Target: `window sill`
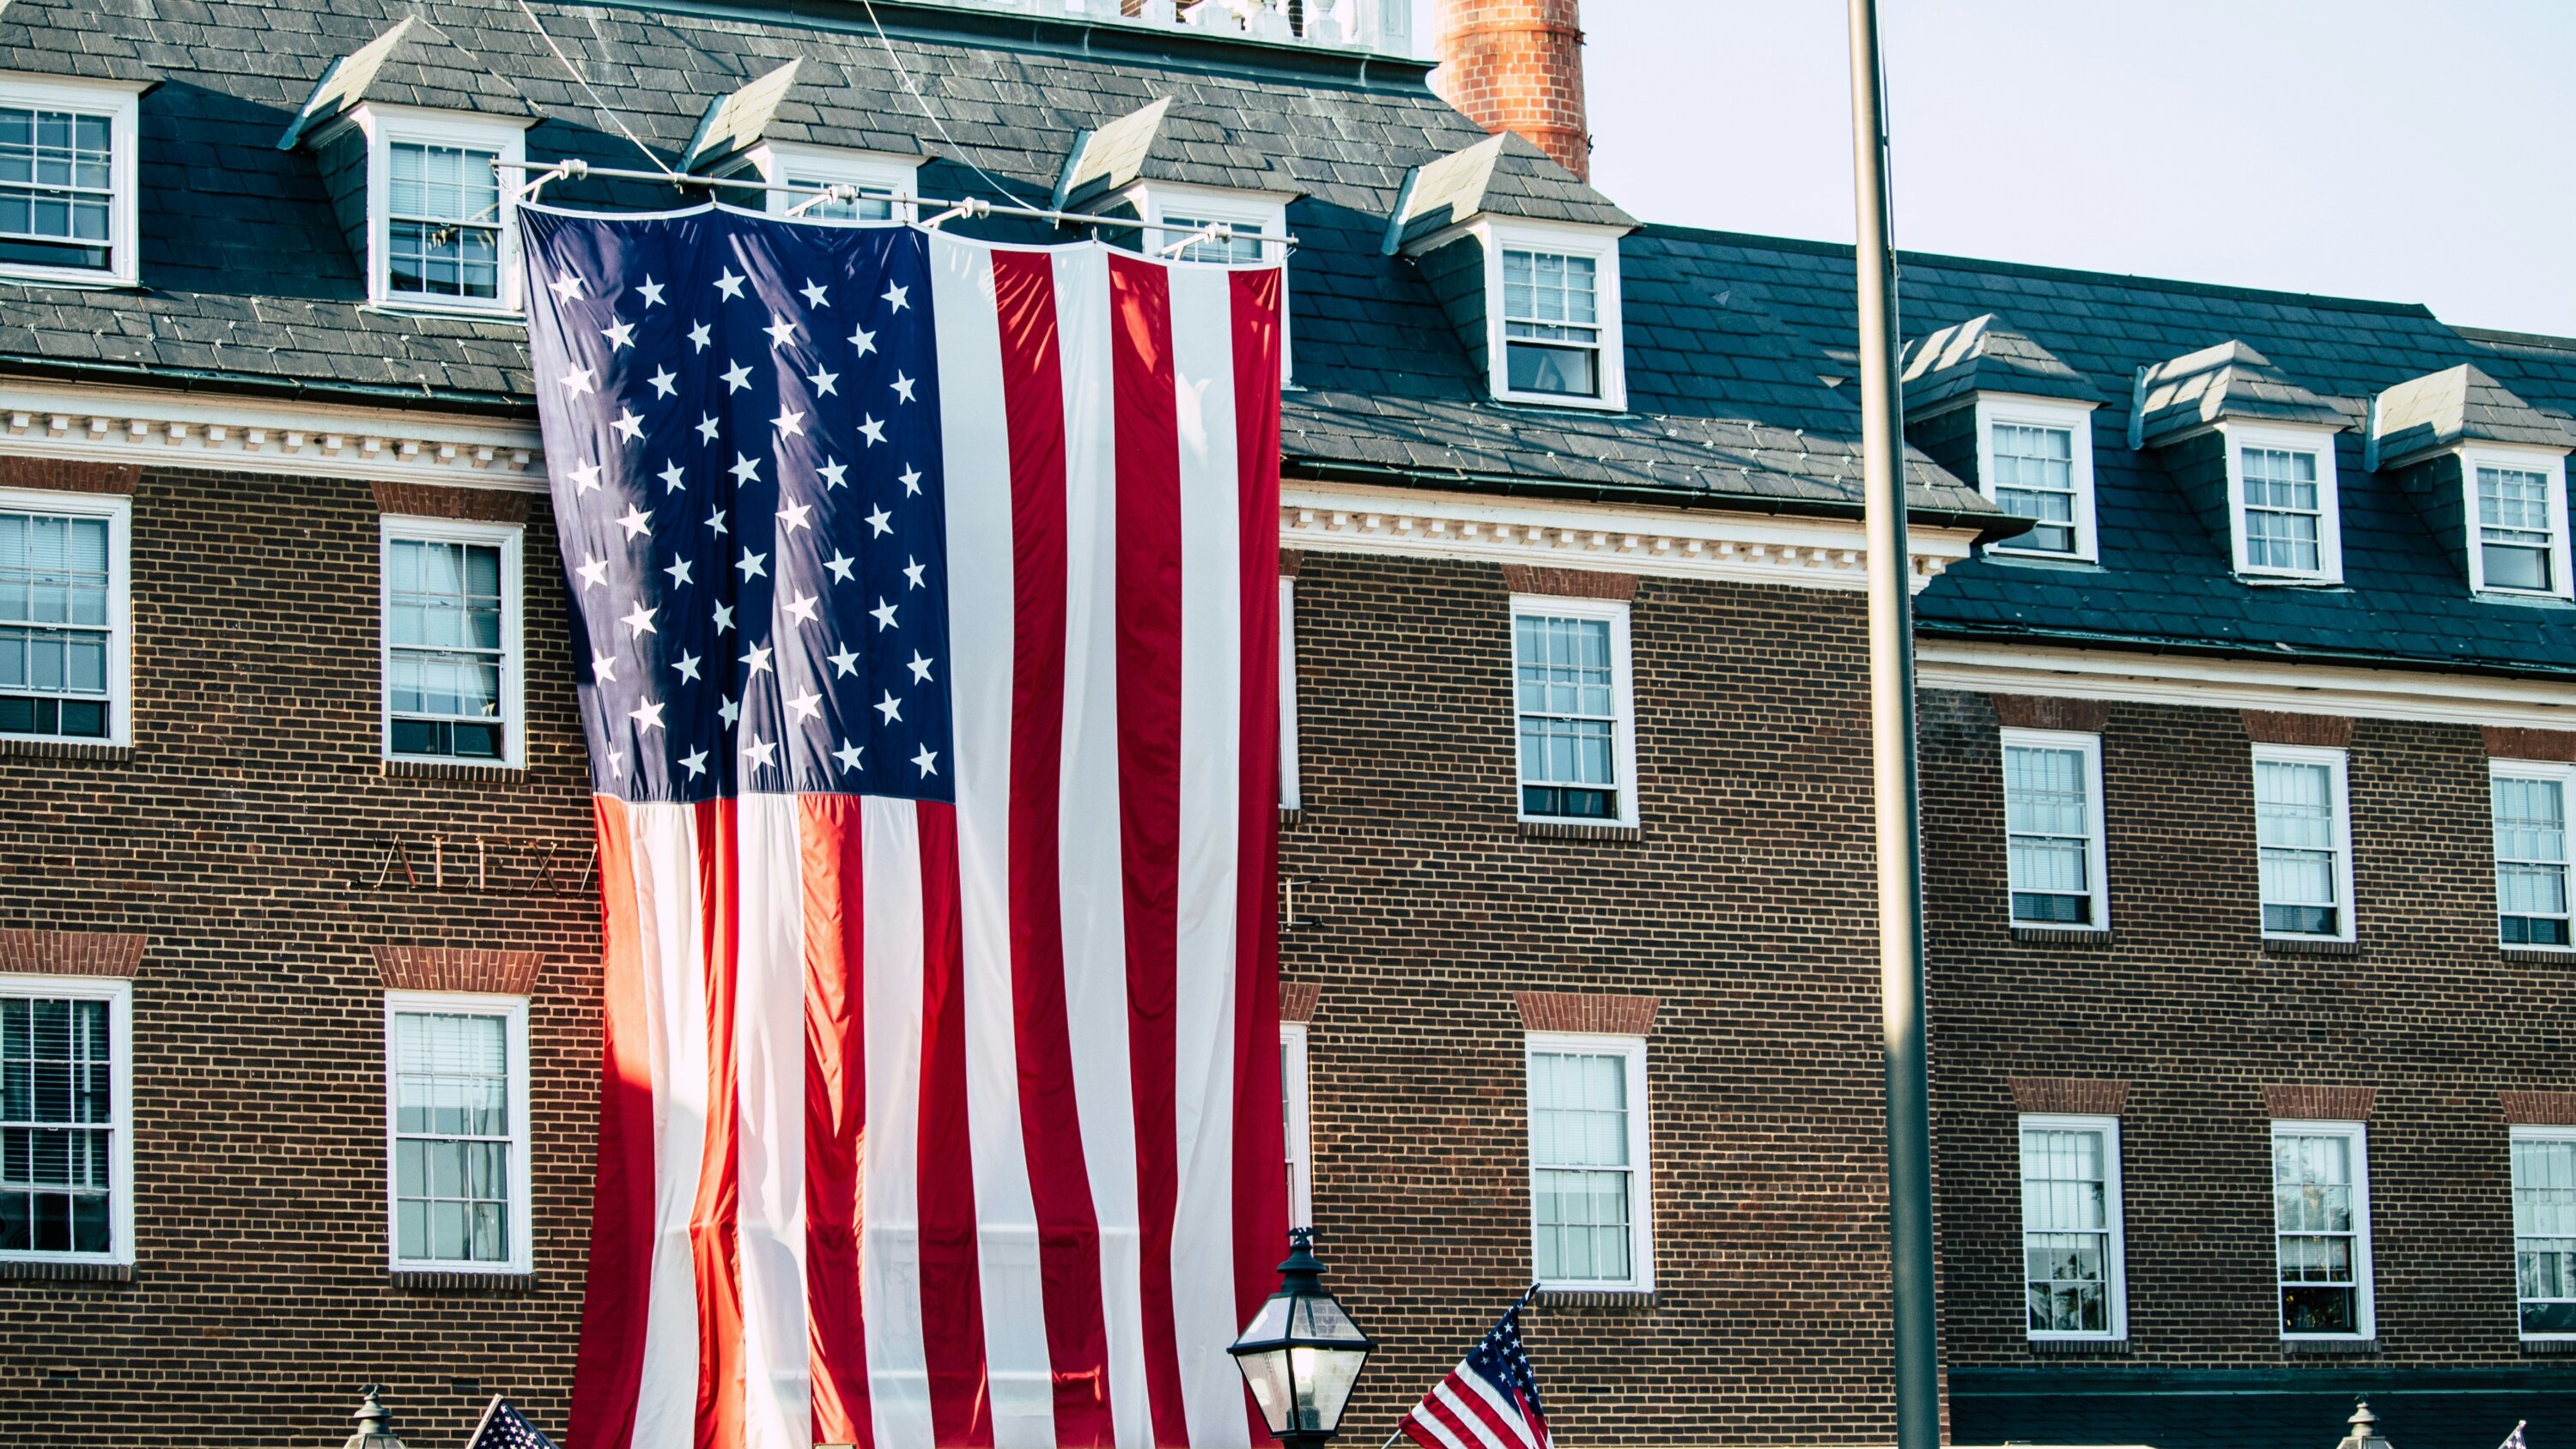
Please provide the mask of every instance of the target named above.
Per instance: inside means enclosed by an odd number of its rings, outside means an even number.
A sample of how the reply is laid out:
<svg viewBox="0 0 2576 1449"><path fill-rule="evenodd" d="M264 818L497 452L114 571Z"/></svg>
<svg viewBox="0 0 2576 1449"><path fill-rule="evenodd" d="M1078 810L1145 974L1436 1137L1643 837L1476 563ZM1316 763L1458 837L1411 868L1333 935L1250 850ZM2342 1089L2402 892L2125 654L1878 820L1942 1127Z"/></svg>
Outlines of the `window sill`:
<svg viewBox="0 0 2576 1449"><path fill-rule="evenodd" d="M2125 1339L2032 1339L2025 1342L2030 1353L2045 1356L2083 1355L2125 1355L2131 1351L2131 1343Z"/></svg>
<svg viewBox="0 0 2576 1449"><path fill-rule="evenodd" d="M388 758L381 761L381 774L386 777L429 778L499 782L519 782L526 777L525 767L516 765L419 758Z"/></svg>
<svg viewBox="0 0 2576 1449"><path fill-rule="evenodd" d="M2567 965L2576 963L2576 947L2555 947L2506 945L2499 947L2502 959L2508 962Z"/></svg>
<svg viewBox="0 0 2576 1449"><path fill-rule="evenodd" d="M2282 938L2265 937L2261 943L2265 954L2337 957L2358 957L2361 953L2360 942L2347 940Z"/></svg>
<svg viewBox="0 0 2576 1449"><path fill-rule="evenodd" d="M434 304L417 304L384 300L375 300L361 305L365 311L404 319L437 318L484 321L526 326L526 312L515 308L462 306L442 306Z"/></svg>
<svg viewBox="0 0 2576 1449"><path fill-rule="evenodd" d="M135 1277L133 1264L77 1261L0 1260L0 1280L45 1280L113 1283L132 1283Z"/></svg>
<svg viewBox="0 0 2576 1449"><path fill-rule="evenodd" d="M57 271L42 269L0 269L0 282L29 287L43 287L95 292L116 291L143 293L148 291L135 279L116 275L111 272L92 272L74 269Z"/></svg>
<svg viewBox="0 0 2576 1449"><path fill-rule="evenodd" d="M2376 1356L2380 1351L2379 1343L2375 1339L2282 1339L2282 1350L2285 1355Z"/></svg>
<svg viewBox="0 0 2576 1449"><path fill-rule="evenodd" d="M1652 1290L1558 1289L1540 1288L1533 1296L1532 1303L1543 1308L1651 1311L1658 1306L1656 1293Z"/></svg>
<svg viewBox="0 0 2576 1449"><path fill-rule="evenodd" d="M16 756L95 760L106 763L124 763L131 760L134 746L110 742L24 736L0 736L0 756Z"/></svg>
<svg viewBox="0 0 2576 1449"><path fill-rule="evenodd" d="M2108 929L2095 929L2029 926L2014 924L2011 928L2012 938L2018 944L2079 946L2097 948L2108 948L2114 944L2114 934Z"/></svg>
<svg viewBox="0 0 2576 1449"><path fill-rule="evenodd" d="M1490 393L1493 402L1516 407L1542 409L1576 409L1596 413L1626 414L1627 409L1624 400L1570 394L1520 393L1498 388Z"/></svg>
<svg viewBox="0 0 2576 1449"><path fill-rule="evenodd" d="M2520 1351L2527 1356L2555 1356L2576 1355L2576 1338L2556 1339L2536 1339L2526 1338L2520 1341Z"/></svg>
<svg viewBox="0 0 2576 1449"><path fill-rule="evenodd" d="M408 1269L389 1270L390 1281L397 1290L417 1292L469 1292L511 1294L533 1292L541 1286L539 1278L533 1272L519 1273Z"/></svg>
<svg viewBox="0 0 2576 1449"><path fill-rule="evenodd" d="M1637 842L1642 840L1642 827L1637 825L1607 824L1525 818L1517 821L1519 833L1527 838Z"/></svg>

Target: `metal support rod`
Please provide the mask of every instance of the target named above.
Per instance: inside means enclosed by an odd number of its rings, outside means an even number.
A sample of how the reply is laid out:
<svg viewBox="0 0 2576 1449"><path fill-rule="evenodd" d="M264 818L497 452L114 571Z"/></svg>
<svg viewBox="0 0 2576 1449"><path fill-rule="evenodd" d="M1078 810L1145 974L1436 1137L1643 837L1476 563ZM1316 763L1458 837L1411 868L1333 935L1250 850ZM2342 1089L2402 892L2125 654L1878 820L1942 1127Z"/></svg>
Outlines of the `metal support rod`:
<svg viewBox="0 0 2576 1449"><path fill-rule="evenodd" d="M1867 556L1867 613L1888 1151L1897 1449L1936 1449L1940 1442L1939 1375L1928 1090L1917 755L1901 390L1897 369L1897 278L1889 212L1889 162L1876 0L1848 0L1857 213L1856 276Z"/></svg>

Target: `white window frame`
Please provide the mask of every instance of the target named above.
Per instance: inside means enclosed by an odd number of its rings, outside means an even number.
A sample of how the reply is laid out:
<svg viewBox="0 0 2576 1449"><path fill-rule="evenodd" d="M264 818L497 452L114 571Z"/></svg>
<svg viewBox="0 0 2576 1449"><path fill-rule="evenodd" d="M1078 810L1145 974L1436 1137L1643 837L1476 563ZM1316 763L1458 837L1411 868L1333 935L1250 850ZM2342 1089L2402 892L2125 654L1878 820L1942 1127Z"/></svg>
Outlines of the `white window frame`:
<svg viewBox="0 0 2576 1449"><path fill-rule="evenodd" d="M2123 1342L2127 1341L2124 1213L2119 1117L2113 1116L2032 1113L2019 1116L2016 1128L2016 1187L2026 1179L2022 1134L2028 1130L2057 1131L2097 1131L2104 1135L2105 1169L2107 1331L2099 1332L2030 1329L2026 1298L2029 1281L2027 1237L2034 1231L2023 1215L2020 1240L2024 1302L2023 1319L2027 1341Z"/></svg>
<svg viewBox="0 0 2576 1449"><path fill-rule="evenodd" d="M2502 940L2503 902L2501 892L2502 843L2494 837L2492 823L2493 790L2498 779L2553 781L2561 785L2562 810L2570 817L2576 816L2576 763L2495 759L2489 760L2491 860L2498 873L2496 909L2496 938L2499 945L2511 950L2550 952L2576 955L2576 931L2571 931L2571 943L2566 945L2507 943ZM2565 863L2571 900L2571 923L2576 925L2576 858ZM2576 818L2565 819L2571 845L2576 845Z"/></svg>
<svg viewBox="0 0 2576 1449"><path fill-rule="evenodd" d="M1279 759L1280 809L1292 810L1302 809L1302 787L1299 758L1294 578L1283 574L1278 580L1279 724Z"/></svg>
<svg viewBox="0 0 2576 1449"><path fill-rule="evenodd" d="M2096 404L2004 394L1979 394L1974 407L1980 492L1992 503L2000 492L1992 434L1997 424L2061 430L2070 434L2070 444L2074 548L2069 552L2023 546L2010 538L1987 545L1989 551L2013 556L2093 563L2098 561L2091 417Z"/></svg>
<svg viewBox="0 0 2576 1449"><path fill-rule="evenodd" d="M390 990L385 993L383 1012L386 1253L391 1272L430 1272L514 1276L532 1273L533 1210L529 1195L533 1179L530 1120L531 1071L528 1053L528 998L518 995ZM405 1013L494 1016L503 1018L511 1136L507 1168L509 1259L497 1262L408 1259L400 1255L398 1157L398 1077L395 1054L395 1022Z"/></svg>
<svg viewBox="0 0 2576 1449"><path fill-rule="evenodd" d="M2233 571L2246 582L2337 585L2343 583L2335 433L2326 429L2224 422L2217 426L2224 445ZM2319 568L2314 572L2249 565L2246 494L2241 454L2248 448L2304 452L2316 456L2319 497Z"/></svg>
<svg viewBox="0 0 2576 1449"><path fill-rule="evenodd" d="M2310 933L2261 931L2265 940L2352 942L2357 938L2357 902L2354 895L2354 868L2352 846L2352 823L2348 784L2348 751L2341 748L2259 744L2252 748L2249 771L2263 762L2328 765L2330 772L2330 787L2335 808L2334 837L2338 899L2338 932L2331 936ZM2260 883L2259 799L2256 835L2258 916L2264 905Z"/></svg>
<svg viewBox="0 0 2576 1449"><path fill-rule="evenodd" d="M0 105L104 115L110 120L112 202L110 208L109 267L95 268L18 263L0 264L0 278L94 286L134 286L139 280L139 99L145 84L0 71Z"/></svg>
<svg viewBox="0 0 2576 1449"><path fill-rule="evenodd" d="M792 181L854 186L867 193L882 193L892 198L888 221L813 219L843 226L879 226L910 223L917 219L918 175L923 158L840 148L769 141L744 153L749 169L773 185ZM811 198L807 195L781 190L764 191L761 210L782 215Z"/></svg>
<svg viewBox="0 0 2576 1449"><path fill-rule="evenodd" d="M393 311L507 317L520 317L520 242L514 208L508 204L508 189L525 174L524 130L532 122L372 103L353 110L350 121L367 137L366 179L369 299L372 306ZM397 142L442 147L461 147L496 152L502 169L497 296L487 299L391 293L389 281L391 148Z"/></svg>
<svg viewBox="0 0 2576 1449"><path fill-rule="evenodd" d="M1304 1023L1283 1021L1280 1026L1287 1182L1291 1226L1313 1226L1312 1187L1313 1168L1308 1026Z"/></svg>
<svg viewBox="0 0 2576 1449"><path fill-rule="evenodd" d="M2479 443L2459 449L2468 577L2472 592L2504 597L2576 599L2576 551L2571 545L2564 455L2544 449L2522 449ZM2547 480L2551 587L2545 590L2529 590L2490 585L2485 578L2477 477L2479 467L2541 473Z"/></svg>
<svg viewBox="0 0 2576 1449"><path fill-rule="evenodd" d="M43 739L90 746L131 746L133 739L132 625L131 606L131 497L119 494L96 494L0 488L0 511L22 511L107 519L109 524L109 649L108 668L110 728L105 739L69 738L58 735L0 734L0 738Z"/></svg>
<svg viewBox="0 0 2576 1449"><path fill-rule="evenodd" d="M2275 1248L2275 1266L2272 1278L2271 1311L2281 1341L2369 1342L2376 1339L2372 1237L2366 1124L2355 1121L2292 1119L2273 1119L2266 1141L2266 1198L2274 1198L2271 1230ZM2350 1333L2292 1333L2282 1326L2279 1239L2281 1235L2272 1158L2274 1149L2282 1136L2344 1136L2352 1145L2354 1204L2352 1237L2354 1242L2355 1331Z"/></svg>
<svg viewBox="0 0 2576 1449"><path fill-rule="evenodd" d="M1535 1247L1536 1220L1535 1175L1539 1168L1534 1160L1524 1160L1531 1192L1531 1277L1547 1290L1650 1292L1654 1290L1653 1213L1648 1084L1645 1037L1621 1034L1528 1031L1524 1037L1524 1156L1528 1153L1527 1117L1536 1110L1531 1094L1532 1058L1540 1054L1612 1055L1622 1058L1626 1085L1631 1183L1630 1216L1632 1276L1625 1280L1539 1279L1536 1274Z"/></svg>
<svg viewBox="0 0 2576 1449"><path fill-rule="evenodd" d="M2007 727L2001 731L1998 760L2001 766L2008 751L2016 747L2081 751L2085 762L2087 797L2087 868L2089 877L2092 923L2077 925L2021 921L2012 915L2010 864L2009 775L2005 779L2006 824L2005 829L2007 857L2005 903L2008 924L2021 929L2109 931L2105 807L2100 734Z"/></svg>
<svg viewBox="0 0 2576 1449"><path fill-rule="evenodd" d="M108 1001L111 1091L110 1134L110 1250L101 1253L0 1250L0 1262L130 1264L135 1262L134 1223L133 1127L131 981L125 978L0 973L0 994Z"/></svg>
<svg viewBox="0 0 2576 1449"><path fill-rule="evenodd" d="M379 753L381 758L480 767L524 768L527 760L524 710L526 659L524 635L523 525L388 514L381 516L379 542ZM392 750L391 669L395 647L390 631L391 585L390 548L397 539L499 546L501 551L502 627L502 719L505 749L499 760L438 755L399 755Z"/></svg>
<svg viewBox="0 0 2576 1449"><path fill-rule="evenodd" d="M1513 796L1516 818L1522 822L1636 827L1640 822L1629 601L1514 594L1510 600L1510 622L1508 696L1510 701ZM1520 710L1518 688L1517 620L1528 616L1609 620L1610 629L1613 705L1616 715L1613 732L1619 814L1614 818L1531 815L1521 808L1523 802L1519 732Z"/></svg>
<svg viewBox="0 0 2576 1449"><path fill-rule="evenodd" d="M1175 230L1165 224L1172 215L1203 224L1220 222L1260 234L1262 264L1281 265L1280 324L1283 389L1293 385L1293 351L1288 298L1289 272L1285 265L1288 195L1156 182L1132 185L1122 194L1145 224L1140 236L1146 253L1160 255L1164 248L1195 234L1195 228Z"/></svg>
<svg viewBox="0 0 2576 1449"><path fill-rule="evenodd" d="M2576 1332L2532 1332L2521 1328L2521 1305L2532 1301L2549 1302L2564 1301L2555 1299L2529 1300L2522 1298L2519 1274L2519 1242L2522 1236L2517 1229L2513 1234L2514 1273L2517 1331L2521 1341L2528 1343L2548 1343L2576 1341ZM2511 1142L2576 1143L2576 1126L2516 1124L2509 1129L2509 1154ZM2519 1190L2519 1184L2511 1178L2510 1155L2508 1161L2508 1194Z"/></svg>
<svg viewBox="0 0 2576 1449"><path fill-rule="evenodd" d="M1480 238L1483 253L1489 390L1497 401L1539 406L1617 412L1626 410L1623 315L1619 237L1616 229L1486 218L1469 228ZM1593 398L1551 393L1527 393L1510 390L1504 310L1503 253L1507 250L1530 250L1590 258L1595 264L1595 308L1599 328L1601 396Z"/></svg>

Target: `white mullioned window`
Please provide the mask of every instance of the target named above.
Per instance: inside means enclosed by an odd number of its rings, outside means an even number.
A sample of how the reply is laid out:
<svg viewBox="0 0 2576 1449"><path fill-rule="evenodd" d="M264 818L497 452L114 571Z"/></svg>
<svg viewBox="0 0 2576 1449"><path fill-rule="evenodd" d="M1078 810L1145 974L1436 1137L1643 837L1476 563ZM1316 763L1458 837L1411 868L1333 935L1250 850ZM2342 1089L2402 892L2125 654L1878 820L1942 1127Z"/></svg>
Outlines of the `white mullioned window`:
<svg viewBox="0 0 2576 1449"><path fill-rule="evenodd" d="M2467 542L2471 586L2475 592L2562 598L2576 597L2576 569L2571 569L2563 456L2553 453L2481 446L2464 448L2460 453L2469 531Z"/></svg>
<svg viewBox="0 0 2576 1449"><path fill-rule="evenodd" d="M387 758L417 758L514 765L524 764L521 528L511 525L387 516L382 525L383 750Z"/></svg>
<svg viewBox="0 0 2576 1449"><path fill-rule="evenodd" d="M1493 395L1503 401L1617 409L1626 407L1618 240L1606 229L1487 222L1480 225L1487 263L1487 338Z"/></svg>
<svg viewBox="0 0 2576 1449"><path fill-rule="evenodd" d="M762 179L801 190L761 192L766 210L821 220L874 222L914 220L918 209L913 203L895 199L916 194L918 158L782 143L768 143L748 153L749 170ZM848 200L814 200L812 195L835 186L850 186L864 193Z"/></svg>
<svg viewBox="0 0 2576 1449"><path fill-rule="evenodd" d="M381 304L414 309L508 313L518 308L515 219L502 201L507 178L516 179L524 159L524 137L519 123L394 107L368 106L357 120L369 139L368 187L371 247L371 297Z"/></svg>
<svg viewBox="0 0 2576 1449"><path fill-rule="evenodd" d="M1979 433L1981 490L2005 512L2038 521L2031 531L1989 546L1992 551L2090 561L2097 559L2090 406L2047 400L1997 396L1979 398L1975 416Z"/></svg>
<svg viewBox="0 0 2576 1449"><path fill-rule="evenodd" d="M1629 825L1637 824L1628 606L1626 602L1525 596L1513 599L1512 614L1521 819Z"/></svg>
<svg viewBox="0 0 2576 1449"><path fill-rule="evenodd" d="M2106 852L2099 735L2008 728L2002 732L2004 788L2011 920L2017 926L2107 929Z"/></svg>
<svg viewBox="0 0 2576 1449"><path fill-rule="evenodd" d="M1280 1029L1281 1075L1283 1098L1283 1133L1291 1226L1312 1226L1311 1086L1308 1057L1308 1029L1305 1023L1282 1022Z"/></svg>
<svg viewBox="0 0 2576 1449"><path fill-rule="evenodd" d="M2519 1322L2520 1335L2526 1340L2547 1341L2576 1339L2576 1126L2516 1126L2511 1129L2510 1146Z"/></svg>
<svg viewBox="0 0 2576 1449"><path fill-rule="evenodd" d="M1530 1033L1526 1045L1535 1280L1546 1287L1649 1291L1653 1286L1645 1041L1637 1036Z"/></svg>
<svg viewBox="0 0 2576 1449"><path fill-rule="evenodd" d="M1294 578L1283 575L1279 580L1279 752L1280 808L1292 810L1302 808L1302 787L1299 761Z"/></svg>
<svg viewBox="0 0 2576 1449"><path fill-rule="evenodd" d="M0 276L99 284L132 284L137 278L137 132L139 85L17 75L0 77Z"/></svg>
<svg viewBox="0 0 2576 1449"><path fill-rule="evenodd" d="M2365 1128L2358 1122L2275 1121L2272 1126L2273 1181L2281 1335L2285 1338L2374 1338Z"/></svg>
<svg viewBox="0 0 2576 1449"><path fill-rule="evenodd" d="M389 1252L394 1269L510 1273L530 1272L527 1001L515 996L388 991L386 1001Z"/></svg>
<svg viewBox="0 0 2576 1449"><path fill-rule="evenodd" d="M130 983L121 978L0 975L0 1261L133 1262Z"/></svg>
<svg viewBox="0 0 2576 1449"><path fill-rule="evenodd" d="M2032 1340L2126 1339L2124 1267L2118 1121L2117 1117L2028 1114L2020 1118L2020 1165L2027 1335Z"/></svg>
<svg viewBox="0 0 2576 1449"><path fill-rule="evenodd" d="M121 745L130 742L130 500L123 496L0 489L0 735Z"/></svg>
<svg viewBox="0 0 2576 1449"><path fill-rule="evenodd" d="M2264 745L2254 748L2254 773L2259 879L2263 934L2275 938L2354 940L2353 885L2345 751L2338 749Z"/></svg>
<svg viewBox="0 0 2576 1449"><path fill-rule="evenodd" d="M2331 435L2318 431L2229 424L2221 429L2226 448L2236 572L2250 579L2311 583L2341 582L2340 526L2334 450Z"/></svg>
<svg viewBox="0 0 2576 1449"><path fill-rule="evenodd" d="M2576 943L2571 936L2567 808L2576 766L2556 763L2492 761L2490 770L2500 943L2509 946L2567 948Z"/></svg>

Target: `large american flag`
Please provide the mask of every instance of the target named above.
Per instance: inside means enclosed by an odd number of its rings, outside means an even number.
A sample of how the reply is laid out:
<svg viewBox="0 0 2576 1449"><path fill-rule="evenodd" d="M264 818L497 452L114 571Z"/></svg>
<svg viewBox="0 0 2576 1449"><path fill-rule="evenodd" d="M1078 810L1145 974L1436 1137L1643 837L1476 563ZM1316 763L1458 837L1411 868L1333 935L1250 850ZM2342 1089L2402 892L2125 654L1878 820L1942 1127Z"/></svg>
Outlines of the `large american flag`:
<svg viewBox="0 0 2576 1449"><path fill-rule="evenodd" d="M1097 245L1008 248L904 226L800 222L713 208L616 218L524 210L533 366L573 614L603 870L605 1062L588 1278L571 1422L575 1449L1248 1444L1253 1417L1225 1347L1266 1292L1286 1221L1275 1004L1276 588L1280 272L1161 262Z"/></svg>
<svg viewBox="0 0 2576 1449"><path fill-rule="evenodd" d="M1462 1363L1433 1387L1399 1424L1400 1431L1423 1449L1553 1449L1533 1367L1520 1338L1518 1316L1531 1295L1525 1294L1497 1322Z"/></svg>

